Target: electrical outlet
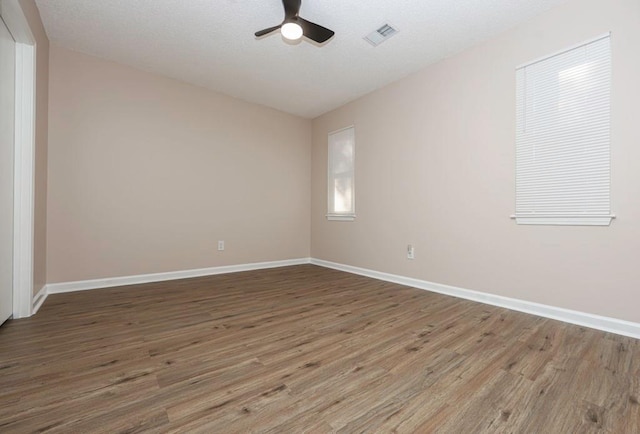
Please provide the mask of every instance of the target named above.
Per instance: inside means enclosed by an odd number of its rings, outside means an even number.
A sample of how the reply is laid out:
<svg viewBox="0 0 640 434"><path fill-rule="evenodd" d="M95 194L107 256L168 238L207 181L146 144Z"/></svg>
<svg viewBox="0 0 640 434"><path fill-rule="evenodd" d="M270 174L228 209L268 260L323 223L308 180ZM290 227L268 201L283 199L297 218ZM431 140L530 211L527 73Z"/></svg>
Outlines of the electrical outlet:
<svg viewBox="0 0 640 434"><path fill-rule="evenodd" d="M225 244L224 240L219 240L218 243L218 251L224 251L225 249Z"/></svg>
<svg viewBox="0 0 640 434"><path fill-rule="evenodd" d="M407 258L413 260L415 257L415 253L414 248L410 243L407 247Z"/></svg>

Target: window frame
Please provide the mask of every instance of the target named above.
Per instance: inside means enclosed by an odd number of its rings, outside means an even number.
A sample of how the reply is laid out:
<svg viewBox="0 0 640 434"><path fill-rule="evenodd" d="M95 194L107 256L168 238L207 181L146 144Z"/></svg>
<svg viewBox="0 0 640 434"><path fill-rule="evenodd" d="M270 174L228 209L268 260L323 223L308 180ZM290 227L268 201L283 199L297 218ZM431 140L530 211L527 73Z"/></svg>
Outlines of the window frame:
<svg viewBox="0 0 640 434"><path fill-rule="evenodd" d="M515 174L516 198L516 212L511 217L517 224L538 225L608 226L615 215L611 213L611 123L612 79L611 32L607 33L521 65L516 68L516 166ZM530 111L527 86L535 85L527 81L527 68L532 67L540 68L546 61L550 62L547 70L536 74L553 73L558 65L553 62L566 62L582 48L586 49L606 39L607 44L605 57L590 57L596 61L607 60L607 72L604 79L597 76L587 83L602 86L607 89L606 102L592 101L587 105L578 107L583 116L596 108L602 113L599 122L606 120L606 139L602 139L597 150L601 156L597 166L591 167L587 175L581 175L585 180L604 171L608 174L605 182L596 185L601 193L606 190L605 201L593 201L586 194L593 185L588 180L576 192L576 196L568 196L561 202L556 201L569 191L565 181L556 180L549 184L542 174L549 168L556 166L551 173L561 179L571 175L575 163L584 169L588 167L584 156L566 157L567 149L559 146L545 147L549 141L549 134L558 142L567 131L578 136L570 136L584 145L593 141L591 135L586 135L577 125L572 123L567 130L557 130L558 123L565 119L561 112L547 111ZM552 116L551 120L531 136L527 137L526 130L526 119L532 113L539 118ZM552 81L536 92L543 98L548 98L546 91L558 98L562 97L562 88L553 89L558 81ZM541 166L531 171L530 164L537 164L535 154L541 150L548 155L552 155L551 166ZM526 158L526 152L534 152L533 161ZM521 178L520 174L525 168L528 173ZM576 199L579 206L574 206ZM533 204L525 204L533 200Z"/></svg>
<svg viewBox="0 0 640 434"><path fill-rule="evenodd" d="M339 129L329 132L327 137L327 209L326 218L330 221L354 221L356 217L355 210L356 199L355 196L355 162L356 154L355 131L355 125L350 125ZM333 170L334 164L332 157L332 136L348 131L351 130L352 163L351 170L345 173L351 173L351 210L344 212L336 212L331 200L335 200L335 180L339 178Z"/></svg>

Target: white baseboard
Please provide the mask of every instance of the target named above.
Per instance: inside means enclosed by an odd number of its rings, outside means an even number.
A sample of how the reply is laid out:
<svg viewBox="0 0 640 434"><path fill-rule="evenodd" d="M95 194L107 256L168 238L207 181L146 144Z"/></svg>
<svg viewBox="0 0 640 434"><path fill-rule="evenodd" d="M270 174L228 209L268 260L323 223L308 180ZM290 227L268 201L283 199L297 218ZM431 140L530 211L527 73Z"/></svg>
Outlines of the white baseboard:
<svg viewBox="0 0 640 434"><path fill-rule="evenodd" d="M492 294L445 285L417 279L336 263L312 258L310 262L315 265L347 272L399 284L487 304L557 320L586 327L640 339L640 324L628 321L581 312Z"/></svg>
<svg viewBox="0 0 640 434"><path fill-rule="evenodd" d="M40 308L42 306L48 295L47 285L44 285L33 298L32 300L32 304L31 315L35 315Z"/></svg>
<svg viewBox="0 0 640 434"><path fill-rule="evenodd" d="M238 272L272 268L304 264L310 263L310 258L301 258L297 259L275 261L234 265L159 273L148 274L89 280L46 284L46 294L53 294L120 286L173 280Z"/></svg>
<svg viewBox="0 0 640 434"><path fill-rule="evenodd" d="M571 310L518 299L471 290L373 270L312 258L295 259L225 266L188 270L80 281L46 284L33 299L32 315L40 308L49 294L61 293L172 280L288 266L306 264L312 264L425 290L522 312L634 338L640 339L640 324L628 321Z"/></svg>

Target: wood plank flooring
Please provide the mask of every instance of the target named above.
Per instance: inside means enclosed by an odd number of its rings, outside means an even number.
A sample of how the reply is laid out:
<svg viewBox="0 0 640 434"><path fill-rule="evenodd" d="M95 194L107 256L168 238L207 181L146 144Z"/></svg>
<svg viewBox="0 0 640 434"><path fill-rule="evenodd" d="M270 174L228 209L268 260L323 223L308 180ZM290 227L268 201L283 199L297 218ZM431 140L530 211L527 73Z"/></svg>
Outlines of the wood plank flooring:
<svg viewBox="0 0 640 434"><path fill-rule="evenodd" d="M31 318L9 322L0 329L0 433L52 432L59 433L123 432L268 433L440 432L445 433L640 433L640 341L572 325L310 265L283 268L50 296L39 313Z"/></svg>

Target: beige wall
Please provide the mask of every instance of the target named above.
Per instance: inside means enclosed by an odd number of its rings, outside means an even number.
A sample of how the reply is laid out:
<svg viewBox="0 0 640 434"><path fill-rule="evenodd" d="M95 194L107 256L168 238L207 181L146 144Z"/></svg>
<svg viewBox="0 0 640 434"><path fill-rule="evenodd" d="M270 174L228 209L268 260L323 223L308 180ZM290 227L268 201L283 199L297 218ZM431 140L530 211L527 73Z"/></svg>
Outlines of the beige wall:
<svg viewBox="0 0 640 434"><path fill-rule="evenodd" d="M310 169L311 121L228 97L176 81L68 50L52 45L50 60L50 101L47 278L51 283L307 257L310 252ZM226 251L217 252L217 240L226 240Z"/></svg>
<svg viewBox="0 0 640 434"><path fill-rule="evenodd" d="M46 242L47 196L47 164L48 142L48 116L49 72L49 41L45 32L35 0L20 0L20 4L36 41L36 66L37 70L36 87L35 177L34 222L34 260L33 291L34 295L43 288L46 283Z"/></svg>
<svg viewBox="0 0 640 434"><path fill-rule="evenodd" d="M640 322L640 265L640 141L638 107L640 97L640 3L636 0L574 0L496 38L327 114L313 121L312 180L312 257L530 301ZM613 53L612 176L613 211L619 216L610 227L517 226L509 217L514 211L515 66L612 30ZM356 126L356 222L327 222L326 217L326 161L327 133L351 124ZM416 260L406 260L406 245L415 245Z"/></svg>

